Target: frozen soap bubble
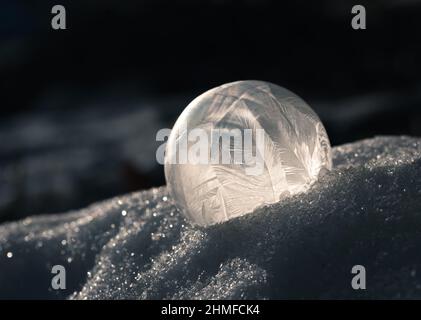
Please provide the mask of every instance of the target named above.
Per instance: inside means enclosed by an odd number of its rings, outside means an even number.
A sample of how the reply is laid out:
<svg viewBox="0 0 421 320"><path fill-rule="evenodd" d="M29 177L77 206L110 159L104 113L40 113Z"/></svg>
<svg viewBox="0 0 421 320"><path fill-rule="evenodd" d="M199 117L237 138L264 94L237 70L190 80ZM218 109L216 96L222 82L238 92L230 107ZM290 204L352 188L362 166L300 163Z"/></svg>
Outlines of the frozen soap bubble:
<svg viewBox="0 0 421 320"><path fill-rule="evenodd" d="M304 191L316 180L322 171L330 170L332 165L330 143L323 125L312 109L299 97L286 89L270 83L258 81L239 81L220 86L203 93L191 102L182 113L176 122L167 142L165 156L165 176L170 193L183 213L198 225L208 225L224 221L250 212L258 206L276 202L284 197Z"/></svg>

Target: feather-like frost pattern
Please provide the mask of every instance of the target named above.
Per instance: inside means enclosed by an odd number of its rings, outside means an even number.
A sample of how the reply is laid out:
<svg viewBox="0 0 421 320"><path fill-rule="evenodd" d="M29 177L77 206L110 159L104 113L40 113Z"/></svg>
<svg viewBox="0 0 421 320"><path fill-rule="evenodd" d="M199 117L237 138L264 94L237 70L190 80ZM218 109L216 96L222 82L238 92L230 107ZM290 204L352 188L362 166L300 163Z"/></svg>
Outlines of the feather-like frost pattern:
<svg viewBox="0 0 421 320"><path fill-rule="evenodd" d="M288 90L268 83L256 81L243 81L225 85L211 90L195 99L186 109L173 129L184 126L190 130L197 127L208 133L208 159L212 159L212 131L217 129L219 133L229 136L234 132L241 132L241 143L233 136L227 150L222 149L227 146L222 143L218 146L218 162L203 164L166 164L166 176L171 192L184 213L199 224L206 225L228 220L252 211L260 205L276 202L286 196L307 190L308 186L317 179L321 169L331 169L330 144L325 130L318 117L305 102ZM177 141L177 137L170 137L167 148L167 153L171 154L175 152L172 140ZM230 163L222 163L222 154L227 151L230 156ZM251 141L246 142L246 128L251 134ZM241 155L241 163L236 162L235 155ZM186 147L190 149L195 142L189 142ZM246 158L246 151L252 156ZM258 175L249 173L258 171ZM264 139L259 138L260 133Z"/></svg>

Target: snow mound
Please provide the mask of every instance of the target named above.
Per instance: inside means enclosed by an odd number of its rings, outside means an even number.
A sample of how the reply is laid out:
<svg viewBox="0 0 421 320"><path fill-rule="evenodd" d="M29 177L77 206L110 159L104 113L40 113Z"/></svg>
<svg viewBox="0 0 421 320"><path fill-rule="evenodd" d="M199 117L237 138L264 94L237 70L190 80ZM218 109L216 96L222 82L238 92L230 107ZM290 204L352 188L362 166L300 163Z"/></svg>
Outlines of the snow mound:
<svg viewBox="0 0 421 320"><path fill-rule="evenodd" d="M250 214L207 228L194 226L184 219L176 208L165 187L114 198L78 211L64 214L34 217L0 226L0 298L145 299L184 299L315 298L421 298L421 139L405 137L379 137L333 148L334 169L328 173L307 192L293 196L273 205L263 207ZM58 264L65 266L67 274L67 290L51 290L51 267ZM353 290L351 286L351 270L354 265L363 265L367 272L367 290Z"/></svg>

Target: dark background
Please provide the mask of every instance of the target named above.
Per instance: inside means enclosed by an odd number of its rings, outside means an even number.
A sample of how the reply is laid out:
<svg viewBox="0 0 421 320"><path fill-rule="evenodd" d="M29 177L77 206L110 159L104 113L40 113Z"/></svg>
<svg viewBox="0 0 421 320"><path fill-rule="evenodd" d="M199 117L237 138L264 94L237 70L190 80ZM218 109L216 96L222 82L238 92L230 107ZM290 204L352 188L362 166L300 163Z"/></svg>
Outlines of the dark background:
<svg viewBox="0 0 421 320"><path fill-rule="evenodd" d="M0 8L0 221L11 221L31 214L50 213L80 208L100 199L164 184L163 168L155 162L155 134L160 128L170 127L186 105L201 92L226 82L250 79L269 81L290 89L306 100L320 116L334 145L377 135L392 134L421 135L421 61L421 1L264 1L183 0L179 1L147 0L33 1L2 0ZM367 30L351 29L351 7L361 3L367 8ZM67 30L52 30L51 25L51 8L56 4L64 5L67 11Z"/></svg>

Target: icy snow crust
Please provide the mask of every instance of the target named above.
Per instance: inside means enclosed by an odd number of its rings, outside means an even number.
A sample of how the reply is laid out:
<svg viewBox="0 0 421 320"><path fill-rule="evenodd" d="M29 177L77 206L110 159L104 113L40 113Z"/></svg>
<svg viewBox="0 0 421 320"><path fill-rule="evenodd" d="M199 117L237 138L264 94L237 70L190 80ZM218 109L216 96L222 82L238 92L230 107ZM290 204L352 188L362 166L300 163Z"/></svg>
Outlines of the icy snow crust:
<svg viewBox="0 0 421 320"><path fill-rule="evenodd" d="M205 228L193 226L185 220L176 208L165 187L114 198L91 206L83 210L64 214L34 217L0 226L0 298L144 299L174 299L313 298L421 298L421 139L402 137L381 137L333 148L334 170L327 174L308 191L225 223ZM62 291L50 289L52 265L63 264L67 271L67 289ZM365 266L367 273L367 290L351 290L351 268L356 264Z"/></svg>

